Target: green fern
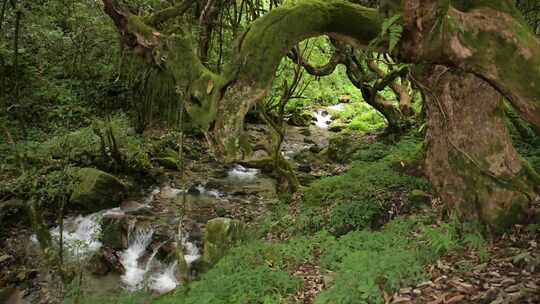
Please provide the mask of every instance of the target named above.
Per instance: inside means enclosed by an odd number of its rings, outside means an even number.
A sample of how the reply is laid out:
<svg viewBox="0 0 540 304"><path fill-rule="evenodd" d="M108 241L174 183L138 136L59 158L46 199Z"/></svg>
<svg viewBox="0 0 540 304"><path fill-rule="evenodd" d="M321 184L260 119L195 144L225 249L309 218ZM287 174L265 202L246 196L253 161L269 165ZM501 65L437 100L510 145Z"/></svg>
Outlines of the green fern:
<svg viewBox="0 0 540 304"><path fill-rule="evenodd" d="M400 21L402 16L399 13L389 18L386 18L383 22L379 36L372 40L369 45L369 49L374 50L381 45L386 42L388 43L388 52L391 54L401 39L403 28Z"/></svg>

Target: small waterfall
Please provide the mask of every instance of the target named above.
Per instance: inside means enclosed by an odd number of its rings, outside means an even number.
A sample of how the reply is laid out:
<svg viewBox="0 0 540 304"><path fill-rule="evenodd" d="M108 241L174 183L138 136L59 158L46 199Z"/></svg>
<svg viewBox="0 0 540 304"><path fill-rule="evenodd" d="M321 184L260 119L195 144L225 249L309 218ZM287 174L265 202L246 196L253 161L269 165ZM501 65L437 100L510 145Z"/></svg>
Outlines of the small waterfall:
<svg viewBox="0 0 540 304"><path fill-rule="evenodd" d="M177 262L175 261L165 267L165 269L158 273L151 276L149 280L149 284L148 286L151 290L155 291L160 294L168 292L174 289L179 283L176 277L176 270Z"/></svg>
<svg viewBox="0 0 540 304"><path fill-rule="evenodd" d="M155 196L161 192L160 188L158 187L154 188L153 188L151 192L143 199L144 203L148 205L149 204L154 201Z"/></svg>
<svg viewBox="0 0 540 304"><path fill-rule="evenodd" d="M126 289L130 291L135 291L140 289L143 287L144 277L147 271L146 269L140 266L138 260L143 256L151 242L154 231L152 228L139 229L135 228L135 230L131 233L129 241L129 246L121 255L121 262L125 269L125 273L121 277L122 282L126 285Z"/></svg>
<svg viewBox="0 0 540 304"><path fill-rule="evenodd" d="M102 244L98 239L101 229L100 220L104 213L99 212L85 216L79 216L72 218L67 218L64 220L63 235L63 241L65 250L73 255L78 256L97 251L101 248ZM60 226L51 229L51 235L58 243L60 239ZM35 237L32 238L34 241Z"/></svg>
<svg viewBox="0 0 540 304"><path fill-rule="evenodd" d="M150 271L152 263L153 262L155 257L159 250L166 242L162 242L157 246L155 247L146 264L145 271L146 272Z"/></svg>
<svg viewBox="0 0 540 304"><path fill-rule="evenodd" d="M189 267L189 265L190 265L201 256L200 253L199 248L193 243L188 241L186 237L183 240L184 254L185 260Z"/></svg>
<svg viewBox="0 0 540 304"><path fill-rule="evenodd" d="M343 111L345 107L345 104L341 103L334 105L328 107L329 110L338 111Z"/></svg>
<svg viewBox="0 0 540 304"><path fill-rule="evenodd" d="M251 181L255 180L256 176L259 172L259 170L257 169L250 168L246 168L240 165L235 165L232 170L231 169L228 173L228 177L231 179L241 181Z"/></svg>
<svg viewBox="0 0 540 304"><path fill-rule="evenodd" d="M209 190L204 187L205 186L199 185L195 187L199 192L202 195L210 196L212 197L219 198L223 196L219 191L215 190Z"/></svg>
<svg viewBox="0 0 540 304"><path fill-rule="evenodd" d="M314 115L316 119L315 124L317 127L324 128L328 128L328 125L331 123L332 119L330 115L324 111L322 110L318 110L312 113Z"/></svg>

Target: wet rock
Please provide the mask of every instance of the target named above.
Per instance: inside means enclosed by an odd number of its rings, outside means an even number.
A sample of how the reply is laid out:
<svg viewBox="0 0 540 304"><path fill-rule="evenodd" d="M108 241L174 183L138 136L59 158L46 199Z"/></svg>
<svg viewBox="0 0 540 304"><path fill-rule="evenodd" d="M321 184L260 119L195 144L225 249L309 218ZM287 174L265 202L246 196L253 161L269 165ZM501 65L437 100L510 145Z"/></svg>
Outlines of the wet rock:
<svg viewBox="0 0 540 304"><path fill-rule="evenodd" d="M311 146L310 145L309 151L312 153L318 154L319 153L323 150L323 148L315 144Z"/></svg>
<svg viewBox="0 0 540 304"><path fill-rule="evenodd" d="M315 143L311 138L305 137L307 138L304 138L303 142L307 144L315 144Z"/></svg>
<svg viewBox="0 0 540 304"><path fill-rule="evenodd" d="M24 223L28 222L28 210L25 202L21 200L17 199L11 199L11 200L0 202L0 222L3 223L13 222L14 223L19 223L23 222Z"/></svg>
<svg viewBox="0 0 540 304"><path fill-rule="evenodd" d="M161 246L158 251L157 256L160 261L164 261L169 262L176 258L176 242L168 242Z"/></svg>
<svg viewBox="0 0 540 304"><path fill-rule="evenodd" d="M201 193L200 189L200 185L193 185L188 189L187 193L191 195L200 195Z"/></svg>
<svg viewBox="0 0 540 304"><path fill-rule="evenodd" d="M205 259L201 257L192 262L190 266L191 270L191 271L194 276L195 277L206 272L210 269L212 265L205 260Z"/></svg>
<svg viewBox="0 0 540 304"><path fill-rule="evenodd" d="M298 165L298 171L308 173L312 171L311 163L305 162Z"/></svg>
<svg viewBox="0 0 540 304"><path fill-rule="evenodd" d="M124 215L111 214L113 215L105 215L102 220L102 230L100 234L100 242L106 246L115 249L123 249L127 248L128 244L127 235L127 217Z"/></svg>
<svg viewBox="0 0 540 304"><path fill-rule="evenodd" d="M361 139L362 135L356 132L346 130L340 133L336 134L329 139L329 144L326 153L329 159L339 163L343 163L348 162L352 160L352 156L358 151L362 143Z"/></svg>
<svg viewBox="0 0 540 304"><path fill-rule="evenodd" d="M421 190L417 189L413 190L412 190L408 197L409 202L413 204L420 205L425 205L430 203L431 201L431 196L427 193Z"/></svg>
<svg viewBox="0 0 540 304"><path fill-rule="evenodd" d="M91 257L90 261L87 265L88 269L92 274L97 275L105 275L112 271L121 274L125 272L124 268L120 261L120 257L117 252L110 248L105 247Z"/></svg>
<svg viewBox="0 0 540 304"><path fill-rule="evenodd" d="M159 196L164 199L172 199L177 197L181 192L181 190L176 188L170 187L172 186L167 185L161 189Z"/></svg>
<svg viewBox="0 0 540 304"><path fill-rule="evenodd" d="M242 238L243 230L243 225L237 220L226 218L216 218L208 221L204 238L204 253L203 257L204 261L212 265L216 263L224 256L226 252L236 242Z"/></svg>
<svg viewBox="0 0 540 304"><path fill-rule="evenodd" d="M91 168L82 168L75 174L78 179L78 183L75 187L70 199L70 207L86 212L90 213L105 209L109 209L118 206L124 195L126 188L124 184L119 179L114 176L99 170Z"/></svg>
<svg viewBox="0 0 540 304"><path fill-rule="evenodd" d="M98 253L92 256L87 266L88 271L94 275L101 276L103 276L109 273L111 269L110 269L108 265L104 259L102 259L102 254L103 253L99 252Z"/></svg>
<svg viewBox="0 0 540 304"><path fill-rule="evenodd" d="M303 127L305 127L309 126L314 119L314 117L312 113L306 111L303 111L299 112L295 112L291 114L287 121L289 125Z"/></svg>
<svg viewBox="0 0 540 304"><path fill-rule="evenodd" d="M340 132L348 127L347 126L347 125L343 123L338 122L334 122L329 126L328 130L332 132Z"/></svg>
<svg viewBox="0 0 540 304"><path fill-rule="evenodd" d="M162 158L156 158L155 160L157 164L167 169L174 170L178 170L178 164L177 159L176 159L172 157L164 157Z"/></svg>

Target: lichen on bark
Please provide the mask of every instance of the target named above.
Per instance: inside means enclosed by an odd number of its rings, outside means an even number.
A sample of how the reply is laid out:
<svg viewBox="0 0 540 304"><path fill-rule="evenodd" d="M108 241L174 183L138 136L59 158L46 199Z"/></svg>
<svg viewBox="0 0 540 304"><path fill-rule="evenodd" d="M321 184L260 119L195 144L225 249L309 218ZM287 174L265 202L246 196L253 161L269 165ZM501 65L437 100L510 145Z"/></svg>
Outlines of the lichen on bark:
<svg viewBox="0 0 540 304"><path fill-rule="evenodd" d="M462 219L479 220L496 230L504 229L510 225L521 221L535 195L535 187L538 185L536 175L519 156L514 148L506 126L505 115L501 109L502 95L487 82L472 74L437 66L415 72L427 93L426 98L428 121L428 129L426 163L426 170L430 180L444 201L450 205L450 210L457 213Z"/></svg>

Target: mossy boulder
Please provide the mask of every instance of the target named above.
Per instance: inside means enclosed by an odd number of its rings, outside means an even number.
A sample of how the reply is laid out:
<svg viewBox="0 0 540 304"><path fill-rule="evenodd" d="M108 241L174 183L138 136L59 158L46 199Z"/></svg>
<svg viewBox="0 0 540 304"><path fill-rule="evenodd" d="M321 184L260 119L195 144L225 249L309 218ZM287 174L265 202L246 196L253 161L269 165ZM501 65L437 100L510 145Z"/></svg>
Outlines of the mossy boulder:
<svg viewBox="0 0 540 304"><path fill-rule="evenodd" d="M329 126L328 130L332 132L340 132L348 127L347 126L345 123L339 122L334 122Z"/></svg>
<svg viewBox="0 0 540 304"><path fill-rule="evenodd" d="M287 121L289 125L301 127L305 127L310 126L312 122L314 119L314 117L312 113L308 111L299 111L291 113L291 114Z"/></svg>
<svg viewBox="0 0 540 304"><path fill-rule="evenodd" d="M427 193L421 190L417 189L416 189L414 190L413 190L409 193L408 198L409 202L416 205L426 205L430 203L431 201L431 196Z"/></svg>
<svg viewBox="0 0 540 304"><path fill-rule="evenodd" d="M102 171L92 168L82 168L75 173L75 177L79 180L75 186L70 199L70 205L71 209L76 209L85 212L96 212L100 210L117 207L123 198L126 190L126 187L119 179L112 175Z"/></svg>
<svg viewBox="0 0 540 304"><path fill-rule="evenodd" d="M178 160L172 157L164 157L162 158L156 158L155 160L157 164L167 169L174 170L178 170Z"/></svg>
<svg viewBox="0 0 540 304"><path fill-rule="evenodd" d="M326 154L330 160L340 163L345 163L351 161L353 156L360 149L362 145L362 134L352 131L345 130L332 136L329 140L329 144L327 149Z"/></svg>
<svg viewBox="0 0 540 304"><path fill-rule="evenodd" d="M0 222L5 223L11 222L12 223L27 223L29 218L28 215L28 209L25 202L21 200L17 199L11 199L11 200L0 202Z"/></svg>
<svg viewBox="0 0 540 304"><path fill-rule="evenodd" d="M102 230L100 236L100 241L106 246L113 249L126 249L128 245L127 235L128 233L127 223L127 219L125 215L106 215L102 220Z"/></svg>
<svg viewBox="0 0 540 304"><path fill-rule="evenodd" d="M227 218L214 218L208 222L205 233L204 240L204 253L203 257L204 261L212 265L216 264L236 242L242 238L243 230L243 226L240 221Z"/></svg>

